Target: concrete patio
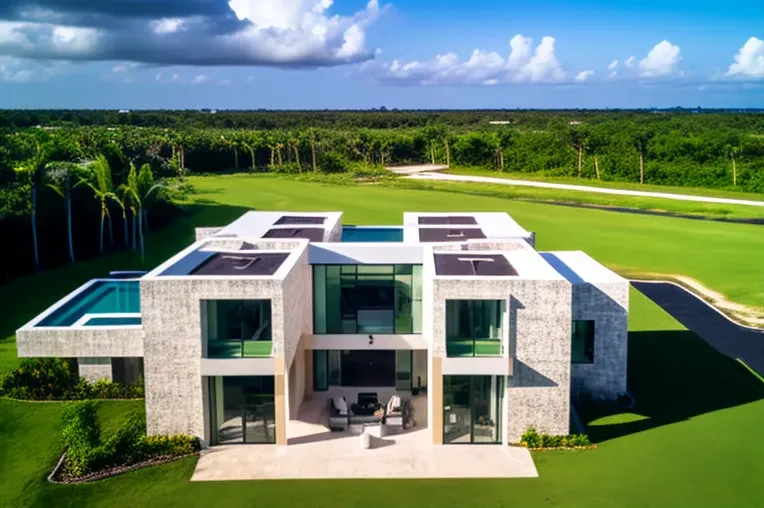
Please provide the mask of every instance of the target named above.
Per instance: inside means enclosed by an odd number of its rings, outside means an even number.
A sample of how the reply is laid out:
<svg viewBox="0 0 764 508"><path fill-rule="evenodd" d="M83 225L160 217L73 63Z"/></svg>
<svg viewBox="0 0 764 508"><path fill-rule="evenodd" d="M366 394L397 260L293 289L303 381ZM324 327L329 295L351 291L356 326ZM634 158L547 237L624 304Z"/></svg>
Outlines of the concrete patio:
<svg viewBox="0 0 764 508"><path fill-rule="evenodd" d="M234 445L214 447L201 456L191 481L289 479L412 478L502 478L539 476L528 449L498 445L453 445L435 446L431 444L426 419L426 397L415 397L412 401L416 423L413 428L380 438L372 438L372 449L361 449L359 436L350 432L330 432L324 425L326 401L319 396L305 401L301 407L298 419L290 421L287 429L289 446L263 445Z"/></svg>

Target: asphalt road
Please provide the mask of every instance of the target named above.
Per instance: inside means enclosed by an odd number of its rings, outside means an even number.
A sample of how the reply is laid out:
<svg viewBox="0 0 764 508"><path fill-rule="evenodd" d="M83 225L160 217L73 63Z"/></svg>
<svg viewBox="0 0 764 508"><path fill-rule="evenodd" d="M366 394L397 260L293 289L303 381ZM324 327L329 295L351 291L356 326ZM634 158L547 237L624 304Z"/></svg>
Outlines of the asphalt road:
<svg viewBox="0 0 764 508"><path fill-rule="evenodd" d="M661 307L687 328L695 333L723 354L731 358L739 358L764 378L764 331L743 327L729 320L692 293L677 285L661 282L645 282L631 281L633 286Z"/></svg>

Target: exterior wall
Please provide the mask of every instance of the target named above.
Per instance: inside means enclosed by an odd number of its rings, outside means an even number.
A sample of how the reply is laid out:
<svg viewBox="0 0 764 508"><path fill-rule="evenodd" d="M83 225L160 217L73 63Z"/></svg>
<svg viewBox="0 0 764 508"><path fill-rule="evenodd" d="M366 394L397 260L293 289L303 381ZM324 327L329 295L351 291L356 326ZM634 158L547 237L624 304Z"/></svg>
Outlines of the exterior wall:
<svg viewBox="0 0 764 508"><path fill-rule="evenodd" d="M272 330L274 365L281 356L282 403L283 399L283 371L285 304L280 280L272 279L220 279L164 278L141 279L141 309L144 331L144 368L146 395L147 432L151 435L184 433L204 438L204 405L201 368L202 346L201 299L270 299L272 303ZM278 383L279 372L275 375Z"/></svg>
<svg viewBox="0 0 764 508"><path fill-rule="evenodd" d="M276 350L274 343L274 355L283 354L287 365L291 365L297 352L303 335L312 334L313 326L313 320L312 316L313 308L312 268L308 263L308 251L306 247L302 252L283 282L283 313L280 319L283 324L283 340L284 350ZM276 319L274 315L274 324Z"/></svg>
<svg viewBox="0 0 764 508"><path fill-rule="evenodd" d="M112 380L120 383L132 385L142 383L143 377L143 362L142 358L122 358L114 357L112 360Z"/></svg>
<svg viewBox="0 0 764 508"><path fill-rule="evenodd" d="M17 353L19 357L99 357L103 358L120 357L143 357L143 329L139 326L126 326L124 327L84 327L80 328L48 327L38 327L22 328L17 331Z"/></svg>
<svg viewBox="0 0 764 508"><path fill-rule="evenodd" d="M195 241L199 241L203 239L213 235L217 233L223 229L222 227L196 227L195 230Z"/></svg>
<svg viewBox="0 0 764 508"><path fill-rule="evenodd" d="M628 321L629 285L628 281L608 283L582 283L573 286L572 320L595 320L594 359L593 364L573 364L571 384L573 398L589 398L597 400L614 400L627 389Z"/></svg>
<svg viewBox="0 0 764 508"><path fill-rule="evenodd" d="M112 359L100 357L100 358L77 358L79 377L84 379L91 383L94 383L100 380L112 381Z"/></svg>
<svg viewBox="0 0 764 508"><path fill-rule="evenodd" d="M514 359L512 373L508 380L505 396L509 413L502 417L507 426L505 432L509 442L517 442L524 431L532 424L541 432L553 434L567 434L569 430L570 397L571 286L566 280L532 280L508 278L483 278L479 279L435 279L431 354L435 358L446 358L445 322L445 300L450 299L505 299L508 320L505 357ZM479 362L471 374L480 375Z"/></svg>
<svg viewBox="0 0 764 508"><path fill-rule="evenodd" d="M306 373L305 364L305 356L301 350L295 356L293 362L288 371L288 403L289 413L288 418L291 420L297 419L300 406L305 398L305 377Z"/></svg>

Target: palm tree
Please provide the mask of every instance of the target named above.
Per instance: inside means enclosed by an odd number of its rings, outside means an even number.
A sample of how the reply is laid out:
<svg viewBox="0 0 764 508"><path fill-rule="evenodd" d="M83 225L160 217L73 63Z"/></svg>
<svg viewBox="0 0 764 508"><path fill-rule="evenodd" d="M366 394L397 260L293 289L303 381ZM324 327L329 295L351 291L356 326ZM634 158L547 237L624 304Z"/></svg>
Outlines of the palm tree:
<svg viewBox="0 0 764 508"><path fill-rule="evenodd" d="M133 244L135 244L135 235L137 230L138 235L141 255L141 260L145 260L144 221L144 217L146 213L143 206L150 196L160 188L164 186L161 182L154 184L154 178L149 164L144 164L138 172L135 165L131 162L127 178L127 182L119 187L125 197L124 199L129 207L133 215ZM135 226L135 218L139 219L137 229Z"/></svg>
<svg viewBox="0 0 764 508"><path fill-rule="evenodd" d="M571 126L569 133L569 141L573 149L577 151L578 157L578 178L582 176L583 156L588 140L589 132L587 127L583 125L575 124Z"/></svg>
<svg viewBox="0 0 764 508"><path fill-rule="evenodd" d="M638 150L640 158L640 184L644 184L644 160L648 145L654 134L653 132L645 129L641 129L632 134L632 140L634 147Z"/></svg>
<svg viewBox="0 0 764 508"><path fill-rule="evenodd" d="M33 157L15 169L21 180L26 182L30 187L30 196L29 207L31 220L35 271L39 271L40 268L36 221L37 201L37 187L41 180L43 175L45 166L48 159L48 154L46 149L41 147L39 143L35 143L36 152Z"/></svg>
<svg viewBox="0 0 764 508"><path fill-rule="evenodd" d="M728 143L725 147L725 151L726 151L731 160L733 172L733 185L736 186L737 174L736 163L736 159L740 152L739 141L738 136L731 136Z"/></svg>
<svg viewBox="0 0 764 508"><path fill-rule="evenodd" d="M65 200L66 217L67 221L68 251L71 265L75 263L75 258L73 246L72 220L71 207L71 178L81 170L81 166L77 164L69 162L51 162L46 165L45 170L45 177L47 181L47 186L53 190Z"/></svg>
<svg viewBox="0 0 764 508"><path fill-rule="evenodd" d="M82 184L88 186L91 190L101 206L99 249L102 254L103 252L104 219L108 216L110 218L107 202L115 196L114 193L110 167L107 159L103 155L99 155L93 163L89 167L89 173L84 178L80 178L78 185Z"/></svg>

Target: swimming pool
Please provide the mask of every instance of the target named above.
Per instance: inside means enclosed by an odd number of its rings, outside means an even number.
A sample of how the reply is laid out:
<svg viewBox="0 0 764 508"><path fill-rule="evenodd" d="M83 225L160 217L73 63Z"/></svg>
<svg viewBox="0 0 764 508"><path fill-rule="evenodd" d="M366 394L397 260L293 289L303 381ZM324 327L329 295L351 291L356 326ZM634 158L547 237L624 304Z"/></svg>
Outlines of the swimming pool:
<svg viewBox="0 0 764 508"><path fill-rule="evenodd" d="M363 226L343 226L341 240L343 242L403 242L403 228L399 227Z"/></svg>
<svg viewBox="0 0 764 508"><path fill-rule="evenodd" d="M92 283L39 322L36 326L41 327L66 327L74 325L91 326L126 325L135 325L140 324L140 297L139 280L119 280L99 279ZM84 318L84 322L78 322Z"/></svg>

